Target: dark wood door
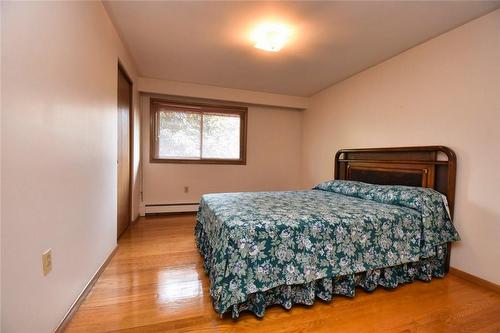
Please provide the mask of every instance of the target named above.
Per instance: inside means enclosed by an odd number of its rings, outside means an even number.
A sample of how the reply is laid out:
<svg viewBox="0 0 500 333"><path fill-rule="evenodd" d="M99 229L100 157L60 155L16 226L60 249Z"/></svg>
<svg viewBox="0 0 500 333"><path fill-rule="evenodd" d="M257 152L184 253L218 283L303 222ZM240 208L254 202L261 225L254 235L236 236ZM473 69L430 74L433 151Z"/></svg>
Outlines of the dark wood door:
<svg viewBox="0 0 500 333"><path fill-rule="evenodd" d="M118 149L117 166L118 170L117 215L117 233L118 237L125 231L129 224L131 219L131 198L130 191L131 149L130 141L131 133L131 128L130 124L132 105L132 84L124 70L119 65L118 74L118 118Z"/></svg>

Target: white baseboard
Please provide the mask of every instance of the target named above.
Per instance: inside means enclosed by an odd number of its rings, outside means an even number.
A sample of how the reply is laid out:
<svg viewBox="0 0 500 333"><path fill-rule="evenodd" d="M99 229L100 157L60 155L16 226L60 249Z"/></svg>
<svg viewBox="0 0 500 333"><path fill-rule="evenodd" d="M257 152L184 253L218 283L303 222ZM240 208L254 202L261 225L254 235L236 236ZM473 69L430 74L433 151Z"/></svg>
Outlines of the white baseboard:
<svg viewBox="0 0 500 333"><path fill-rule="evenodd" d="M61 333L65 331L65 329L77 311L80 306L83 302L102 273L117 251L119 246L117 244L104 262L94 274L85 286L81 292L71 306L57 327L54 332L57 333Z"/></svg>
<svg viewBox="0 0 500 333"><path fill-rule="evenodd" d="M145 215L145 207L144 203L141 202L139 206L139 215L142 217L146 216Z"/></svg>
<svg viewBox="0 0 500 333"><path fill-rule="evenodd" d="M169 213L192 212L196 212L198 209L199 205L194 203L192 204L184 204L178 205L174 204L156 205L145 205L145 211L144 209L145 214L154 214Z"/></svg>

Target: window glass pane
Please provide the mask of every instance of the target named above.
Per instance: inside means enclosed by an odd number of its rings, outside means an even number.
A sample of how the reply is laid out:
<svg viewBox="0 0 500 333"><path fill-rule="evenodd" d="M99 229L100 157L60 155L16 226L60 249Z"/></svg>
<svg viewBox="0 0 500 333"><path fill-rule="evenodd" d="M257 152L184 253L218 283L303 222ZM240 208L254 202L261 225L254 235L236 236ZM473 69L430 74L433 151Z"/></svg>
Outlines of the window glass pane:
<svg viewBox="0 0 500 333"><path fill-rule="evenodd" d="M201 114L195 113L168 111L160 111L158 115L159 155L160 158L193 158L200 159L201 131Z"/></svg>
<svg viewBox="0 0 500 333"><path fill-rule="evenodd" d="M203 125L203 137L202 158L240 159L240 119L239 115L228 115L204 114Z"/></svg>

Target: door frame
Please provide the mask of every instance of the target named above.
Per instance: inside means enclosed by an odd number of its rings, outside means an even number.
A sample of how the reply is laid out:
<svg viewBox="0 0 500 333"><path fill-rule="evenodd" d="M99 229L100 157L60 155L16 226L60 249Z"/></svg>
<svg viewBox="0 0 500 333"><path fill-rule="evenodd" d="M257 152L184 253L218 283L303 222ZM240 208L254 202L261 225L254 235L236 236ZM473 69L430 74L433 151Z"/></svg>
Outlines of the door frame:
<svg viewBox="0 0 500 333"><path fill-rule="evenodd" d="M117 79L120 72L124 75L125 79L129 82L130 86L130 90L129 92L130 96L129 115L129 190L128 203L129 219L127 227L121 234L117 234L117 239L119 239L125 232L128 228L132 222L132 204L133 192L132 194L133 186L133 175L134 153L134 118L133 105L134 101L133 90L133 82L125 67L118 58L117 70ZM118 232L118 215L117 213L116 226ZM118 107L118 95L117 97L117 109ZM118 91L118 85L117 87L117 93ZM118 142L118 136L117 138L117 144ZM117 186L118 189L118 183Z"/></svg>

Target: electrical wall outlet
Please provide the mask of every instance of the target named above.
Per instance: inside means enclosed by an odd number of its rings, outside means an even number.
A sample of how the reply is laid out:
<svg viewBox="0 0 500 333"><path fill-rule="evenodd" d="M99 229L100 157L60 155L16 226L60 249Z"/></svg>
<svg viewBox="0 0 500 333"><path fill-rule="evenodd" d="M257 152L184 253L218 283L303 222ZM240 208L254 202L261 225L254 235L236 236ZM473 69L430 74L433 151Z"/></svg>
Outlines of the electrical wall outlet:
<svg viewBox="0 0 500 333"><path fill-rule="evenodd" d="M52 251L53 250L49 249L43 253L42 256L42 263L43 273L45 277L52 269Z"/></svg>

